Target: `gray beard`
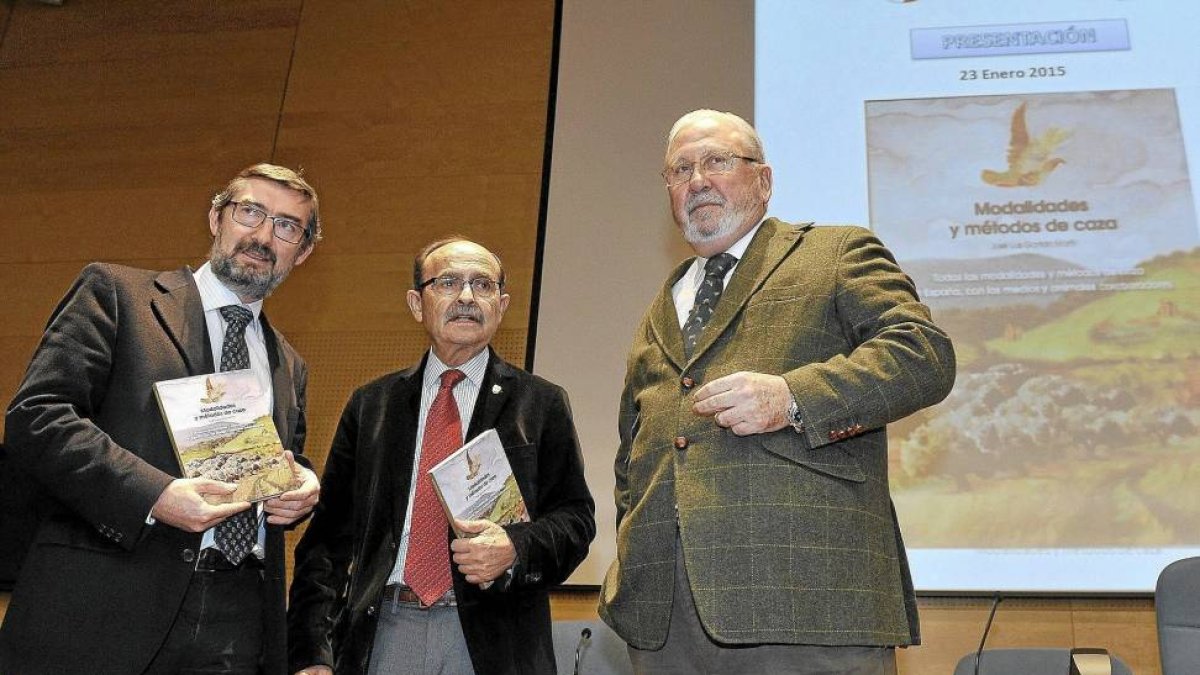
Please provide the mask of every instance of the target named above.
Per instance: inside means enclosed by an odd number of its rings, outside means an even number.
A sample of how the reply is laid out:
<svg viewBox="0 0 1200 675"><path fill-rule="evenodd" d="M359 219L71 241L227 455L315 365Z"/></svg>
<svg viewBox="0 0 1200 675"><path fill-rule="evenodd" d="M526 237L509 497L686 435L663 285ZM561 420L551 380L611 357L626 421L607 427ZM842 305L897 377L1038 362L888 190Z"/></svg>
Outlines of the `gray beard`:
<svg viewBox="0 0 1200 675"><path fill-rule="evenodd" d="M729 235L738 229L747 216L748 210L736 204L731 208L727 208L711 230L707 232L701 231L700 227L693 223L689 212L686 222L682 224L682 235L689 244L707 243ZM703 203L720 203L699 200ZM688 204L685 208L692 206Z"/></svg>
<svg viewBox="0 0 1200 675"><path fill-rule="evenodd" d="M215 241L210 254L210 268L223 284L237 295L260 300L269 296L282 282L286 277L287 273L276 273L272 270L257 271L235 261L233 256L226 256L217 249Z"/></svg>

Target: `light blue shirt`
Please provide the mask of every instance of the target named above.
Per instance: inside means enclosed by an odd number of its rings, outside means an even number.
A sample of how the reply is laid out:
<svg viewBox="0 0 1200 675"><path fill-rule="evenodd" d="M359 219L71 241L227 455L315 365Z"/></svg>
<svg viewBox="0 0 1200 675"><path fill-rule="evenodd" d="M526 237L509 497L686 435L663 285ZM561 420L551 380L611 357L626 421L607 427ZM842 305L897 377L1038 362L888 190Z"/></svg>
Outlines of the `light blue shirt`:
<svg viewBox="0 0 1200 675"><path fill-rule="evenodd" d="M216 277L207 261L193 275L200 293L214 365L220 363L226 327L226 322L219 309L228 305L240 305L252 311L253 319L246 327L245 339L250 359L250 366L273 405L274 400L271 374L265 338L262 325L259 319L263 304L262 300L247 304L242 301ZM258 540L252 553L261 560L265 555L265 529L262 502L254 505L259 518ZM211 528L203 533L201 548L214 547L214 529Z"/></svg>
<svg viewBox="0 0 1200 675"><path fill-rule="evenodd" d="M422 446L426 421L434 399L440 387L440 378L443 372L452 368L439 360L431 349L428 356L424 372L413 463L408 500L408 507L399 544L397 558L388 581L388 585L403 583L403 573L411 531L412 511L418 481ZM473 413L489 358L489 350L485 349L457 368L466 376L452 390L459 412L461 423L461 431L465 434ZM403 424L402 420L396 420L392 423Z"/></svg>

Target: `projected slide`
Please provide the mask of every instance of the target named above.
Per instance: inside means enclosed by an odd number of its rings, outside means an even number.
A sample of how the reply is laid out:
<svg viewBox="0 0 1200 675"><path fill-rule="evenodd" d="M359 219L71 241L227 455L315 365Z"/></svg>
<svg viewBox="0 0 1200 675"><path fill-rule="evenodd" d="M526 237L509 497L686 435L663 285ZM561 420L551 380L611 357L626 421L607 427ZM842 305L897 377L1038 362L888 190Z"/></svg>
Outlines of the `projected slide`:
<svg viewBox="0 0 1200 675"><path fill-rule="evenodd" d="M1194 187L1200 122L1199 51L1182 26L1194 25L1200 10L1163 1L957 3L865 1L845 4L762 2L756 10L756 118L776 174L771 213L796 221L867 223L895 253L958 348L959 379L945 403L891 426L891 484L919 588L953 590L1152 590L1157 571L1170 560L1200 553L1200 240Z"/></svg>

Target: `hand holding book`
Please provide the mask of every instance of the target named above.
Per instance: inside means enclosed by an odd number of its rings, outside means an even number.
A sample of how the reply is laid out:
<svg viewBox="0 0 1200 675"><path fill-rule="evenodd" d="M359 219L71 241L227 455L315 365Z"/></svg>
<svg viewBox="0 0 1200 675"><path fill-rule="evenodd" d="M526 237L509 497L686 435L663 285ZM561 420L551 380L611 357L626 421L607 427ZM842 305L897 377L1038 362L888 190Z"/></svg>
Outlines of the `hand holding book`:
<svg viewBox="0 0 1200 675"><path fill-rule="evenodd" d="M525 501L497 432L489 429L467 443L429 471L435 490L458 539L451 543L454 562L469 582L485 588L512 567L516 559L515 549L502 525L530 521Z"/></svg>
<svg viewBox="0 0 1200 675"><path fill-rule="evenodd" d="M505 530L499 525L487 520L467 520L455 519L454 531L464 533L451 543L452 559L469 583L478 584L486 584L503 575L516 562L516 551Z"/></svg>

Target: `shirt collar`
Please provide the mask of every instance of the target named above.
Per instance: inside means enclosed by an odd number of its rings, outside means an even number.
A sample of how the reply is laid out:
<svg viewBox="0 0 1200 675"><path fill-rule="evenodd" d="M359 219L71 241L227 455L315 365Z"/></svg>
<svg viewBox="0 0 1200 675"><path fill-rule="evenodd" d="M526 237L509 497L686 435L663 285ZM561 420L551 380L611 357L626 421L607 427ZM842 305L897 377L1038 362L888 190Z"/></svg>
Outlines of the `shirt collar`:
<svg viewBox="0 0 1200 675"><path fill-rule="evenodd" d="M743 236L724 251L733 255L737 258L737 262L740 262L754 236L761 227L766 217L743 235ZM696 260L692 268L694 270L703 268L708 259L697 256Z"/></svg>
<svg viewBox="0 0 1200 675"><path fill-rule="evenodd" d="M726 250L726 252L732 254L740 261L754 236L761 227L763 220L759 220L761 221L748 231L737 241Z"/></svg>
<svg viewBox="0 0 1200 675"><path fill-rule="evenodd" d="M215 311L224 306L231 305L241 305L252 311L256 323L262 310L263 300L258 300L248 304L242 302L238 296L221 282L211 268L211 263L205 262L193 275L200 293L204 312Z"/></svg>
<svg viewBox="0 0 1200 675"><path fill-rule="evenodd" d="M490 350L486 348L466 362L456 368L464 373L465 378L475 387L479 387L483 379L490 354ZM424 386L436 386L442 373L452 368L445 364L439 359L431 348L429 351L423 379Z"/></svg>

